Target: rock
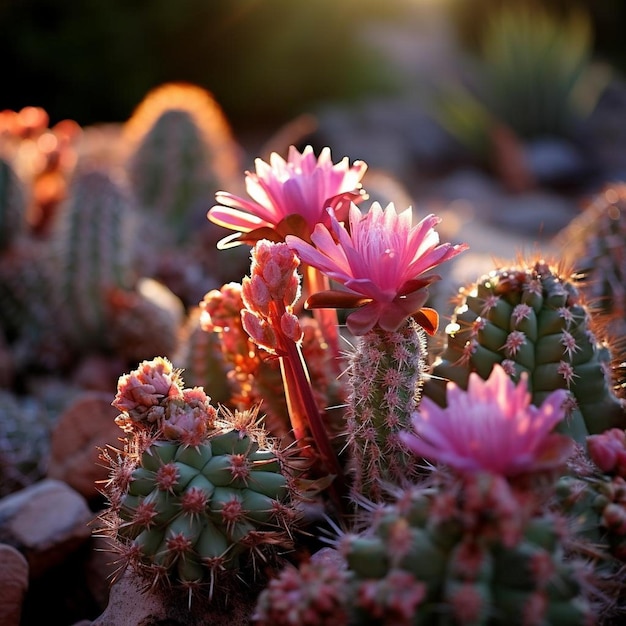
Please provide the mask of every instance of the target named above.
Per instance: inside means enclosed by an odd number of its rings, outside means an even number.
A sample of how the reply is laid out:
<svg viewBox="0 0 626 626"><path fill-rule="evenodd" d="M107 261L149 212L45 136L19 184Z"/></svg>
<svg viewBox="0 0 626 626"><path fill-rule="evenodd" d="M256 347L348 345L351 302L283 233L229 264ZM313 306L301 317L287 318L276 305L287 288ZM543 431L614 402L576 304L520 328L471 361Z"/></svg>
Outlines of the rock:
<svg viewBox="0 0 626 626"><path fill-rule="evenodd" d="M547 237L554 235L567 225L578 212L577 203L566 197L545 191L535 191L518 195L504 195L497 204L490 221L494 224L512 233Z"/></svg>
<svg viewBox="0 0 626 626"><path fill-rule="evenodd" d="M530 141L526 144L525 151L526 163L535 180L540 184L549 186L574 184L578 185L590 176L591 172L590 163L576 146L565 140L557 138L543 138Z"/></svg>
<svg viewBox="0 0 626 626"><path fill-rule="evenodd" d="M112 586L109 603L105 611L92 622L92 626L160 626L164 624L171 626L248 626L256 600L256 594L238 582L237 592L228 593L228 604L226 608L219 608L217 598L212 602L205 598L194 595L191 599L186 593L176 593L171 590L150 588L150 582L128 569L120 579Z"/></svg>
<svg viewBox="0 0 626 626"><path fill-rule="evenodd" d="M500 185L491 177L479 169L467 167L459 169L440 180L431 192L431 196L445 203L462 202L471 206L476 218L483 219L488 219L496 209L504 191Z"/></svg>
<svg viewBox="0 0 626 626"><path fill-rule="evenodd" d="M92 533L88 524L94 517L82 496L63 482L52 479L45 479L0 500L0 540L17 548L26 558L29 565L31 578L36 578L50 568L60 563L88 539Z"/></svg>
<svg viewBox="0 0 626 626"><path fill-rule="evenodd" d="M109 445L120 447L119 439L123 434L114 421L119 412L111 405L114 395L105 392L87 391L80 395L62 413L52 434L51 450L47 477L64 481L88 500L96 498L99 494L96 482L108 479L108 469L99 462L99 449Z"/></svg>
<svg viewBox="0 0 626 626"><path fill-rule="evenodd" d="M0 623L4 626L19 626L20 622L23 601L28 585L29 570L28 563L23 555L15 548L6 544L0 544Z"/></svg>

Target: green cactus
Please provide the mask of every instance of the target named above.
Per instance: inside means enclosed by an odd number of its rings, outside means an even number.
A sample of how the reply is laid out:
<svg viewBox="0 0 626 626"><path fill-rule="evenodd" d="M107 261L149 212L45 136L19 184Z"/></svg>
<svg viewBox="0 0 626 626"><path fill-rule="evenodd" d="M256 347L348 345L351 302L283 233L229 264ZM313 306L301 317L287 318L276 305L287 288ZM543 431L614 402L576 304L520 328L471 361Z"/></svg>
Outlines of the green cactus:
<svg viewBox="0 0 626 626"><path fill-rule="evenodd" d="M4 250L10 246L13 241L25 231L25 221L26 205L25 192L19 179L11 165L6 159L0 158L0 250Z"/></svg>
<svg viewBox="0 0 626 626"><path fill-rule="evenodd" d="M568 389L570 393L569 417L560 426L581 444L588 434L598 433L613 427L626 426L626 413L623 399L616 394L616 386L611 377L612 362L609 346L594 335L593 316L573 282L557 268L541 261L497 269L482 277L473 285L460 290L460 297L450 324L446 329L447 344L435 361L432 371L433 375L424 386L424 394L445 407L445 383L449 379L466 389L470 372L476 372L484 379L488 378L494 364L499 362L516 381L525 370L534 405L539 406L550 392L558 388Z"/></svg>
<svg viewBox="0 0 626 626"><path fill-rule="evenodd" d="M50 448L50 437L58 416L58 412L51 410L41 401L32 397L21 398L5 390L0 390L0 498L21 489L45 477Z"/></svg>
<svg viewBox="0 0 626 626"><path fill-rule="evenodd" d="M201 307L196 307L189 312L185 325L182 329L178 350L173 360L174 364L184 370L186 379L191 386L202 386L213 401L222 404L229 405L233 390L233 383L228 374L232 369L232 365L228 364L222 350L219 332L208 332L203 329L201 323Z"/></svg>
<svg viewBox="0 0 626 626"><path fill-rule="evenodd" d="M538 510L524 513L504 495L496 477L484 474L475 477L460 489L455 484L439 485L444 488L416 487L400 494L396 502L371 511L366 531L342 534L337 541L337 552L345 561L326 559L301 567L299 576L289 568L261 594L256 608L261 623L276 626L328 623L315 616L324 616L328 606L335 606L342 625L378 625L395 624L423 626L464 625L506 626L518 624L581 625L591 623L594 616L583 564L565 552L565 521L556 515ZM289 598L298 598L300 609L308 618L288 609Z"/></svg>
<svg viewBox="0 0 626 626"><path fill-rule="evenodd" d="M114 289L131 290L135 285L136 279L134 267L135 235L136 221L132 202L125 189L108 174L102 171L94 170L78 174L73 183L69 197L62 208L51 243L52 263L56 271L56 290L64 309L64 313L71 321L72 335L71 340L81 349L92 348L107 348L107 293Z"/></svg>
<svg viewBox="0 0 626 626"><path fill-rule="evenodd" d="M142 207L151 214L160 216L176 245L187 241L206 214L206 203L238 170L238 150L232 138L229 126L218 105L209 93L199 87L180 84L167 84L148 94L127 123L125 135L130 146L128 170L133 189Z"/></svg>
<svg viewBox="0 0 626 626"><path fill-rule="evenodd" d="M351 485L351 498L356 503L364 497L373 501L382 501L385 483L398 484L414 476L417 470L415 456L405 451L396 434L408 427L411 413L417 407L426 364L426 343L424 330L410 317L398 331L390 332L376 328L360 338L348 368L348 389L347 432L353 478Z"/></svg>
<svg viewBox="0 0 626 626"><path fill-rule="evenodd" d="M69 330L68 321L63 313L55 286L55 278L49 262L47 244L24 237L16 241L8 248L0 252L0 326L13 353L16 369L21 372L30 369L51 371L62 370L70 365L75 354L73 347L68 342Z"/></svg>
<svg viewBox="0 0 626 626"><path fill-rule="evenodd" d="M626 332L626 184L614 184L606 187L601 193L597 194L583 212L568 225L556 238L556 243L563 252L564 261L571 265L580 278L578 286L588 301L592 302L609 317L607 323L611 333L617 337L623 336Z"/></svg>
<svg viewBox="0 0 626 626"><path fill-rule="evenodd" d="M288 546L291 538L286 528L294 523L297 514L290 501L290 480L281 456L271 448L255 412L225 413L220 421L202 388L183 389L181 376L166 359L158 358L151 361L144 361L137 370L121 378L114 406L124 410L117 421L130 436L127 447L114 460L110 454L103 455L113 468L105 490L111 505L102 517L125 566L132 566L149 581L191 590L207 588L211 597L215 586L220 586L257 555L271 554L273 546Z"/></svg>

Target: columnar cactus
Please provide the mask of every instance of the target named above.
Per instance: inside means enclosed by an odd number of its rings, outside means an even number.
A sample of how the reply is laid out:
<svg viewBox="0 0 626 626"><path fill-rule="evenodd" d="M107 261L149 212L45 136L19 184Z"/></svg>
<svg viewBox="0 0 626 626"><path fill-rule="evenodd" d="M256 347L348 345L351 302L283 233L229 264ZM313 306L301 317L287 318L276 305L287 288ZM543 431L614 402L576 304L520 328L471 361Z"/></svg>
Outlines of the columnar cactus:
<svg viewBox="0 0 626 626"><path fill-rule="evenodd" d="M206 213L206 203L220 186L231 183L233 176L239 174L239 155L226 118L210 93L199 87L182 84L166 84L150 92L138 107L124 129L124 136L129 145L130 155L128 169L133 188L143 208L161 217L177 244L184 242Z"/></svg>
<svg viewBox="0 0 626 626"><path fill-rule="evenodd" d="M290 500L290 481L282 455L272 449L255 411L218 415L202 388L184 389L180 375L164 357L142 362L132 373L120 378L114 405L123 412L116 420L128 435L127 444L116 460L109 452L103 456L112 466L111 478L105 488L111 506L102 517L121 557L122 567L131 566L146 577L147 584L161 584L193 590L206 589L211 597L215 587L223 588L231 573L241 570L254 555L271 554L273 546L289 546L291 541L288 529L298 516Z"/></svg>
<svg viewBox="0 0 626 626"><path fill-rule="evenodd" d="M579 288L585 295L588 301L593 302L598 308L609 316L608 322L612 332L617 336L625 335L626 322L626 183L608 185L601 193L597 194L581 214L570 223L557 237L557 242L565 260L572 266L579 276Z"/></svg>
<svg viewBox="0 0 626 626"><path fill-rule="evenodd" d="M528 264L524 263L497 269L482 277L474 284L460 290L460 296L451 322L446 329L447 344L434 363L433 376L424 386L424 394L445 406L445 380L452 380L465 389L470 372L477 372L483 379L487 378L495 364L501 364L510 376L516 379L526 371L534 405L538 405L554 389L566 389L570 392L568 400L569 418L561 426L582 444L587 435L601 432L611 427L626 426L625 401L616 395L616 385L611 376L612 363L609 346L594 334L593 316L576 286L568 276L543 260Z"/></svg>
<svg viewBox="0 0 626 626"><path fill-rule="evenodd" d="M17 240L8 248L0 253L0 325L13 353L17 370L32 368L50 370L62 369L69 365L74 355L73 347L69 345L67 339L69 330L67 320L63 314L55 284L55 277L48 259L48 252L44 243L24 237Z"/></svg>
<svg viewBox="0 0 626 626"><path fill-rule="evenodd" d="M364 496L375 501L382 500L386 483L398 484L417 476L417 459L406 451L397 434L408 427L411 413L417 408L426 365L426 334L411 317L405 324L395 331L385 331L376 327L360 338L348 368L348 384L347 435L350 448L350 463L352 475L351 490L355 501Z"/></svg>
<svg viewBox="0 0 626 626"><path fill-rule="evenodd" d="M51 243L59 297L64 306L66 315L72 319L73 339L80 347L91 346L106 347L106 329L107 325L106 294L113 289L132 289L137 281L133 265L135 248L135 219L133 204L126 190L107 173L94 170L82 173L75 178L69 197L62 208Z"/></svg>

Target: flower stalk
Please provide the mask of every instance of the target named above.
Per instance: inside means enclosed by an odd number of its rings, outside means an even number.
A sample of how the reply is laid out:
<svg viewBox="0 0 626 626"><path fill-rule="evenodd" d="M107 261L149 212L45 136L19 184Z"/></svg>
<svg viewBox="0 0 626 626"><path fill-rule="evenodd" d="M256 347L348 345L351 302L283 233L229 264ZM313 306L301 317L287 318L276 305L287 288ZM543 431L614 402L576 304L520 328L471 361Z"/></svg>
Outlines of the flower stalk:
<svg viewBox="0 0 626 626"><path fill-rule="evenodd" d="M252 250L251 276L244 279L242 292L245 309L241 312L243 327L256 344L279 358L287 403L296 441L305 456L312 457L312 450L308 443L312 438L317 459L326 472L335 476L336 491L343 489L343 470L333 449L314 396L309 376L299 343L304 335L299 321L293 312L293 306L300 294L299 278L296 269L300 262L286 244L260 240Z"/></svg>

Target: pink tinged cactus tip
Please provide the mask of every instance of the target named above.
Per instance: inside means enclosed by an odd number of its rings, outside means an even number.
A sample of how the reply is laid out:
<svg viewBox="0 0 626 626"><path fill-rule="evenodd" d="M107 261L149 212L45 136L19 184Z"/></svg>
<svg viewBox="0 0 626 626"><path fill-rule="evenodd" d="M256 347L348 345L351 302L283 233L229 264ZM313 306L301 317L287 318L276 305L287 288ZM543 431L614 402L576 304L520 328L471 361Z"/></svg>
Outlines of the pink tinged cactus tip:
<svg viewBox="0 0 626 626"><path fill-rule="evenodd" d="M565 415L566 390L560 389L551 393L539 407L532 406L524 374L516 386L500 365L495 365L488 379L483 381L476 373L470 374L467 392L451 382L447 386L448 407L443 409L427 397L422 398L419 410L413 414L412 424L415 432L403 431L400 436L404 444L416 455L448 466L460 472L489 472L509 478L524 473L554 469L563 464L573 450L573 442L569 437L551 432Z"/></svg>
<svg viewBox="0 0 626 626"><path fill-rule="evenodd" d="M221 226L237 232L221 241L219 246L224 248L241 243L253 244L260 239L265 238L281 242L287 233L298 234L307 239L318 223L329 223L325 208L332 207L344 212L350 202L362 200L361 181L368 167L360 160L350 165L347 157L336 163L332 162L330 148L324 148L316 158L311 146L307 146L301 153L291 145L287 160L272 152L268 163L260 159L255 160L255 172L246 172L245 186L249 199L221 191L216 194L217 204L208 211L209 220Z"/></svg>
<svg viewBox="0 0 626 626"><path fill-rule="evenodd" d="M428 333L435 334L439 318L436 312L423 306L428 298L427 286L440 278L437 274L427 274L432 269L467 249L467 244L440 244L435 227L441 220L433 215L429 215L413 226L411 207L399 213L391 202L384 210L379 203L373 203L368 213L363 215L358 207L352 203L349 210L349 231L333 210L328 210L330 225L318 224L311 236L312 245L297 236L288 235L285 241L298 255L303 262L310 265L345 287L345 291L330 290L312 295L306 300L309 308L359 308L347 317L347 327L354 335L364 335L378 325L384 330L392 332L397 330L407 318L412 316Z"/></svg>

